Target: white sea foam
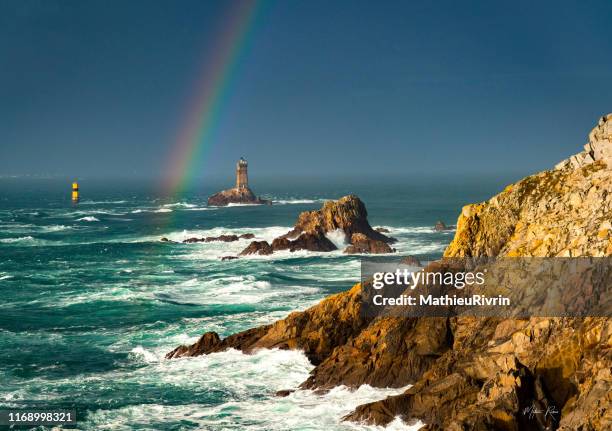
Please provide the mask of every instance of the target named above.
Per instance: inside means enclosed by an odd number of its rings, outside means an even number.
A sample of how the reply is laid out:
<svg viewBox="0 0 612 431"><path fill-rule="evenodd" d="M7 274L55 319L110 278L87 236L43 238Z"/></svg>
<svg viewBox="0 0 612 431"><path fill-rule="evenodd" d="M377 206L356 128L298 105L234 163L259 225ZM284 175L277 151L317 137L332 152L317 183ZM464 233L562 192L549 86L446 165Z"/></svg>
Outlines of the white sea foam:
<svg viewBox="0 0 612 431"><path fill-rule="evenodd" d="M72 227L61 224L49 225L40 225L21 223L7 223L0 225L0 228L7 233L19 233L42 232L59 232L65 230L72 229Z"/></svg>
<svg viewBox="0 0 612 431"><path fill-rule="evenodd" d="M347 238L345 232L341 229L336 229L336 230L329 232L326 233L326 237L339 249L344 249L348 243Z"/></svg>
<svg viewBox="0 0 612 431"><path fill-rule="evenodd" d="M186 208L186 210L191 211L207 211L216 210L220 207L216 207L210 206L212 207L196 207Z"/></svg>
<svg viewBox="0 0 612 431"><path fill-rule="evenodd" d="M92 222L96 222L100 221L99 219L93 216L87 216L77 219L77 221Z"/></svg>
<svg viewBox="0 0 612 431"><path fill-rule="evenodd" d="M55 232L67 230L72 229L72 226L60 225L36 225L32 224L12 223L7 223L0 225L0 227L4 232L9 233L22 233L45 232Z"/></svg>
<svg viewBox="0 0 612 431"><path fill-rule="evenodd" d="M416 237L418 238L406 239L402 239L393 245L399 254L423 254L440 253L444 251L448 244L444 243L434 242L429 240Z"/></svg>
<svg viewBox="0 0 612 431"><path fill-rule="evenodd" d="M193 208L197 206L197 205L184 202L176 202L178 203L164 204L163 207L170 208Z"/></svg>
<svg viewBox="0 0 612 431"><path fill-rule="evenodd" d="M156 213L169 213L173 211L171 208L162 207L156 209L152 208L148 209L138 209L131 211L132 214L136 214L145 212Z"/></svg>
<svg viewBox="0 0 612 431"><path fill-rule="evenodd" d="M149 363L158 362L159 358L153 353L147 350L141 346L138 346L131 350L130 355L133 357L141 359Z"/></svg>
<svg viewBox="0 0 612 431"><path fill-rule="evenodd" d="M195 230L172 232L155 237L149 236L137 239L137 241L159 241L160 237L164 236L173 241L178 242L194 237L218 236L224 234L233 234L238 235L246 233L253 233L256 238L247 240L243 239L232 242L220 242L198 243L189 244L185 254L176 255L177 259L210 260L217 260L224 256L230 255L235 256L243 250L251 240L272 242L276 238L287 233L292 228L288 227L273 226L264 228L216 228L204 230ZM298 257L312 257L316 256L330 258L344 256L342 242L339 234L335 241L338 241L339 249L332 252L314 252L303 250L292 252L288 250L277 251L270 255L250 255L241 257L242 260L251 260L270 261L290 259ZM231 262L236 265L236 260Z"/></svg>
<svg viewBox="0 0 612 431"><path fill-rule="evenodd" d="M0 225L0 229L6 232L14 233L30 231L34 230L36 227L36 225L32 224L5 222L7 223L1 223Z"/></svg>
<svg viewBox="0 0 612 431"><path fill-rule="evenodd" d="M279 205L294 204L312 204L320 201L321 200L305 199L289 199L287 200L273 200L273 204Z"/></svg>
<svg viewBox="0 0 612 431"><path fill-rule="evenodd" d="M146 365L122 377L123 382L153 383L179 387L183 390L200 389L226 393L226 400L222 404L210 407L198 404L169 405L157 404L136 405L114 410L99 410L88 414L86 422L81 425L86 429L128 429L135 424L143 425L153 428L160 422L171 423L186 421L194 422L199 429L214 430L228 429L267 430L309 429L314 430L382 430L386 428L342 422L342 418L361 404L374 401L403 392L408 388L382 389L363 385L355 391L343 386L335 388L325 394L318 394L310 390L297 390L286 397L277 397L273 394L280 389L294 389L307 378L312 366L303 353L296 351L262 349L249 356L233 349L200 357L164 360L163 355L169 348L152 350L139 346L131 348L130 357ZM422 424L408 427L397 418L387 429L417 430ZM253 393L262 394L256 400L248 395ZM113 379L115 376L101 376L96 379Z"/></svg>
<svg viewBox="0 0 612 431"><path fill-rule="evenodd" d="M36 239L31 236L23 236L25 237L10 238L6 238L0 239L0 242L5 243L11 243L28 242L32 242Z"/></svg>
<svg viewBox="0 0 612 431"><path fill-rule="evenodd" d="M268 281L259 279L253 275L222 275L186 278L182 280L172 272L162 271L152 279L152 283L140 284L133 283L133 268L124 268L117 273L125 276L124 281L115 283L110 287L93 285L91 289L74 291L67 290L56 296L56 305L64 307L75 304L94 303L99 301L114 302L123 302L137 300L148 300L166 302L177 304L204 305L269 304L277 302L284 306L289 305L294 308L304 308L313 304L320 290L318 287L303 286L298 283L282 284L272 284ZM144 276L140 275L136 277L145 280ZM311 300L299 299L305 297Z"/></svg>
<svg viewBox="0 0 612 431"><path fill-rule="evenodd" d="M255 206L260 206L264 204L250 203L229 203L229 204L225 206L230 207L238 207Z"/></svg>
<svg viewBox="0 0 612 431"><path fill-rule="evenodd" d="M270 242L275 238L288 232L291 228L287 227L274 226L263 228L234 228L218 227L210 229L174 231L160 234L156 236L147 236L135 238L133 242L157 242L163 236L174 242L181 242L189 238L195 237L199 238L212 236L229 235L233 234L236 235L251 233L255 235L254 240L264 240ZM177 257L183 259L192 259L217 260L224 256L237 254L245 248L252 239L239 239L241 240L230 242L220 242L198 243L186 244L185 253Z"/></svg>
<svg viewBox="0 0 612 431"><path fill-rule="evenodd" d="M10 275L9 275L0 275L0 280L4 280L9 279L14 277Z"/></svg>
<svg viewBox="0 0 612 431"><path fill-rule="evenodd" d="M164 289L157 289L155 294L158 299L171 301L175 303L206 305L224 305L270 303L274 301L280 301L285 303L296 295L313 295L320 291L317 287L293 286L289 290L286 285L273 285L269 282L264 280L258 280L252 275L239 275L237 276L223 276L189 279L174 284L172 290Z"/></svg>
<svg viewBox="0 0 612 431"><path fill-rule="evenodd" d="M72 229L72 227L71 226L61 225L49 225L47 226L38 226L37 225L36 230L43 232L55 232L67 230Z"/></svg>

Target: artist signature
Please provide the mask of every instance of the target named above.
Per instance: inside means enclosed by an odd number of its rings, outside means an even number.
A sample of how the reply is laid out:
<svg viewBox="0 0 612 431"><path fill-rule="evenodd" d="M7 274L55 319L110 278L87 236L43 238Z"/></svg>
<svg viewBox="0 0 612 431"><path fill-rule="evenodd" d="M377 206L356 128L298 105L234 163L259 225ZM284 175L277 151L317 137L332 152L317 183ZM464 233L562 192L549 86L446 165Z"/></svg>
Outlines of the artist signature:
<svg viewBox="0 0 612 431"><path fill-rule="evenodd" d="M522 413L524 416L528 416L529 419L533 419L537 415L544 414L544 421L549 416L554 420L560 414L556 406L548 406L545 410L537 407L533 404L522 409Z"/></svg>

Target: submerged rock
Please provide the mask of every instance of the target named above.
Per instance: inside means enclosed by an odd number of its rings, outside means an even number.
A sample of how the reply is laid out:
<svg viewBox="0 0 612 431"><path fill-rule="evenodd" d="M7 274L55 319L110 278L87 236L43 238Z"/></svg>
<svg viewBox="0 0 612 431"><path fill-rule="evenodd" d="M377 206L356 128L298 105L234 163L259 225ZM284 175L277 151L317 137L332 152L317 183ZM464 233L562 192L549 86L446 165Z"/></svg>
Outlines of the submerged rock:
<svg viewBox="0 0 612 431"><path fill-rule="evenodd" d="M200 238L194 237L186 239L181 242L185 243L210 242L232 242L237 241L240 239L250 239L255 237L255 235L250 233L245 234L237 235L222 235L214 237L204 237ZM162 237L162 242L164 239Z"/></svg>
<svg viewBox="0 0 612 431"><path fill-rule="evenodd" d="M221 257L222 262L223 261L226 261L238 259L238 257L236 256L225 256Z"/></svg>

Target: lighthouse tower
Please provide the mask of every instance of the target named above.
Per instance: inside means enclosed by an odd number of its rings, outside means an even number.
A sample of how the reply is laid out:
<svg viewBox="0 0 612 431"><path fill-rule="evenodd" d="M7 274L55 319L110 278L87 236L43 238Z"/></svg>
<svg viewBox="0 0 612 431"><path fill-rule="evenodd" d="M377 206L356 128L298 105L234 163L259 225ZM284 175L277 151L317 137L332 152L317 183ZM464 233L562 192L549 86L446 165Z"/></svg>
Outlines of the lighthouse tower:
<svg viewBox="0 0 612 431"><path fill-rule="evenodd" d="M248 165L245 159L241 157L237 163L236 172L236 189L248 189L248 178L247 169Z"/></svg>

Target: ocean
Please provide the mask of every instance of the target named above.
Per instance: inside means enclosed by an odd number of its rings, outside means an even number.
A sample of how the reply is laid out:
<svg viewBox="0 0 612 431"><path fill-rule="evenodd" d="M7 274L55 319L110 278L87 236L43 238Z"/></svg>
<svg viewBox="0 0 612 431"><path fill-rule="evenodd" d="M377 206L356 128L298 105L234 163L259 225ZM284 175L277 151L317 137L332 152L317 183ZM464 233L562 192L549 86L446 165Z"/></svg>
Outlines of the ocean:
<svg viewBox="0 0 612 431"><path fill-rule="evenodd" d="M301 211L317 209L326 200L352 193L364 200L372 226L389 228L399 253L414 255L425 260L439 258L455 232L437 232L432 228L438 219L453 226L463 205L488 199L512 179L484 178L306 181L259 181L254 191L275 202L272 206L206 207L206 197L223 185L202 186L186 192L179 198L163 198L145 183L91 180L81 181L81 201L75 205L70 202L70 181L35 179L0 179L0 408L76 408L79 430L319 430L378 429L340 420L358 405L403 391L365 386L353 391L341 386L325 394L299 390L284 398L274 397L277 390L297 388L313 367L299 351L263 350L249 356L234 350L199 357L165 361L164 355L178 345L192 343L205 331L216 331L223 336L285 317L290 311L306 309L326 296L348 289L360 278L359 256L348 256L341 253L286 252L221 261L221 256L236 255L251 241L180 244L160 242L162 236L177 241L196 236L253 233L258 240L269 240L290 230ZM398 419L386 429L404 428Z"/></svg>

